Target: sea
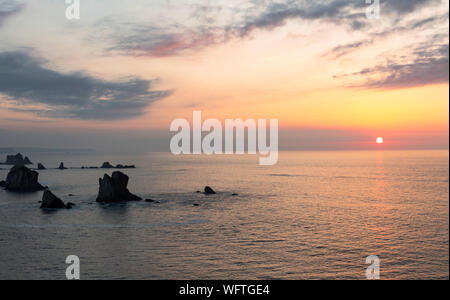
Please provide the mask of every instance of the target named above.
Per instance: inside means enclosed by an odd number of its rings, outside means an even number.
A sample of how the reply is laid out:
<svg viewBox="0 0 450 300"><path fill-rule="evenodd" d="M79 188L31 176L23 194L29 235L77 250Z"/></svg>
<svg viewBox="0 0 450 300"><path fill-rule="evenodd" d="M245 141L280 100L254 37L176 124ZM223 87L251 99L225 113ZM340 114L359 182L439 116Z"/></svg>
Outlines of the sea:
<svg viewBox="0 0 450 300"><path fill-rule="evenodd" d="M449 279L449 151L346 151L280 152L278 163L273 166L259 166L257 155L177 156L167 153L126 154L90 153L24 153L35 163L43 163L48 169L39 172L39 181L64 201L76 204L71 210L40 210L41 192L22 194L0 190L0 279L66 279L67 256L75 255L80 259L80 279L122 279L273 280L366 279L367 257L376 256L379 260L380 279ZM120 170L130 177L128 189L144 199L152 199L156 202L136 202L109 204L96 203L100 177L115 171L103 169L80 169L81 166L98 166L107 161L113 164L136 165L136 169ZM216 196L199 193L207 185L217 191ZM6 178L9 166L0 166L0 181ZM56 170L62 161L68 170Z"/></svg>

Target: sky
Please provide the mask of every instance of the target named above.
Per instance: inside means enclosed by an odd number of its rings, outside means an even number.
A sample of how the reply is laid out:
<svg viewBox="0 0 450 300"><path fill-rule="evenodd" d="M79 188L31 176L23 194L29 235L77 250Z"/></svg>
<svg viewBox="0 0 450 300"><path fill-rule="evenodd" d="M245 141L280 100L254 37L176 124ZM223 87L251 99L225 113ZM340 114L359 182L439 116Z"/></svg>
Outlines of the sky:
<svg viewBox="0 0 450 300"><path fill-rule="evenodd" d="M365 0L214 0L128 0L80 0L80 20L67 20L66 15L67 4L62 0L0 0L0 147L87 148L101 150L134 151L169 151L170 125L175 118L192 119L193 110L201 110L204 118L227 119L279 119L280 149L285 150L324 150L397 149L449 149L449 0L381 0L379 18L367 18L366 11L369 6ZM381 135L386 144L376 146L375 139Z"/></svg>

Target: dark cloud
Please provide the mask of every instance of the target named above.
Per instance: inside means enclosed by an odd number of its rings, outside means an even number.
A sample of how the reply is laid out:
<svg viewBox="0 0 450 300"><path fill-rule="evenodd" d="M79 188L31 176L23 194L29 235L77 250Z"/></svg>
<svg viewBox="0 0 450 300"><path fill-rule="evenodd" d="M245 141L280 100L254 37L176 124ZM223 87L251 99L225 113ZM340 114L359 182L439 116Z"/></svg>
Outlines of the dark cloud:
<svg viewBox="0 0 450 300"><path fill-rule="evenodd" d="M169 95L169 91L151 91L151 81L135 78L131 78L121 81L107 81L95 78L80 72L76 73L62 73L43 67L43 61L34 58L23 52L5 52L0 54L0 93L6 95L8 99L19 105L42 104L47 106L49 110L31 110L26 107L17 107L17 111L29 111L46 116L93 120L107 120L128 119L142 115L150 104Z"/></svg>
<svg viewBox="0 0 450 300"><path fill-rule="evenodd" d="M367 38L350 43L337 46L326 53L322 56L332 59L335 59L352 53L365 47L397 34L409 34L415 32L413 31L419 32L419 30L428 29L434 29L435 32L439 32L435 28L436 24L438 26L444 22L448 22L449 13L447 12L443 14L435 16L416 19L409 21L404 25L398 25L394 27L390 27L386 30L376 31L367 33ZM434 34L429 38L432 40L442 40L442 36ZM444 36L448 36L448 30L447 28Z"/></svg>
<svg viewBox="0 0 450 300"><path fill-rule="evenodd" d="M351 87L357 87L383 89L406 88L432 84L449 83L449 44L444 44L431 46L427 45L421 45L414 50L415 59L409 63L399 63L391 60L385 64L376 66L371 68L367 68L355 73L343 77L348 77L357 78L362 76L366 81L362 84L355 84Z"/></svg>
<svg viewBox="0 0 450 300"><path fill-rule="evenodd" d="M0 27L6 19L11 16L19 12L23 9L23 3L13 0L0 0Z"/></svg>
<svg viewBox="0 0 450 300"><path fill-rule="evenodd" d="M383 0L379 2L381 2L382 6L382 11L389 13L395 13L401 15L407 14L412 12L422 7L442 2L441 0Z"/></svg>

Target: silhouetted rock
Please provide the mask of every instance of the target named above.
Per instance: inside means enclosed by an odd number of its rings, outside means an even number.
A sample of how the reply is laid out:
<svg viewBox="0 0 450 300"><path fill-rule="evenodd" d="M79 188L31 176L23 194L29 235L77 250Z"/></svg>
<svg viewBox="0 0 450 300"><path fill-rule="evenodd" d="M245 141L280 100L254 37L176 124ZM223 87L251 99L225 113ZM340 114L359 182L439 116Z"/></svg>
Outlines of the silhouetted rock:
<svg viewBox="0 0 450 300"><path fill-rule="evenodd" d="M110 169L115 167L113 166L108 162L104 162L102 166L100 167L104 169Z"/></svg>
<svg viewBox="0 0 450 300"><path fill-rule="evenodd" d="M132 169L136 168L135 165L123 165L119 164L115 167L118 169Z"/></svg>
<svg viewBox="0 0 450 300"><path fill-rule="evenodd" d="M14 166L8 173L5 185L5 189L10 191L25 192L32 192L46 189L38 183L38 178L39 174L35 171L33 171L24 166Z"/></svg>
<svg viewBox="0 0 450 300"><path fill-rule="evenodd" d="M4 187L2 188L6 187L6 181L0 181L0 187Z"/></svg>
<svg viewBox="0 0 450 300"><path fill-rule="evenodd" d="M66 170L68 168L65 167L63 162L61 162L58 168L58 169L62 170Z"/></svg>
<svg viewBox="0 0 450 300"><path fill-rule="evenodd" d="M65 205L63 201L53 194L50 190L46 189L43 195L42 200L41 209L66 209L71 207Z"/></svg>
<svg viewBox="0 0 450 300"><path fill-rule="evenodd" d="M237 193L233 193L232 196L238 196L238 194Z"/></svg>
<svg viewBox="0 0 450 300"><path fill-rule="evenodd" d="M46 169L43 164L39 163L38 164L37 168L38 166L38 170L46 170Z"/></svg>
<svg viewBox="0 0 450 300"><path fill-rule="evenodd" d="M153 203L157 201L150 199L146 199L145 202L149 203Z"/></svg>
<svg viewBox="0 0 450 300"><path fill-rule="evenodd" d="M216 193L211 187L207 186L206 186L204 190L205 194L216 194Z"/></svg>
<svg viewBox="0 0 450 300"><path fill-rule="evenodd" d="M104 175L103 179L99 178L99 191L97 199L97 202L109 202L132 201L139 201L143 199L133 194L131 194L127 188L129 177L121 172L117 171L110 176L106 174Z"/></svg>
<svg viewBox="0 0 450 300"><path fill-rule="evenodd" d="M28 157L23 158L22 154L19 153L15 155L8 155L4 164L7 165L15 165L20 166L32 164Z"/></svg>

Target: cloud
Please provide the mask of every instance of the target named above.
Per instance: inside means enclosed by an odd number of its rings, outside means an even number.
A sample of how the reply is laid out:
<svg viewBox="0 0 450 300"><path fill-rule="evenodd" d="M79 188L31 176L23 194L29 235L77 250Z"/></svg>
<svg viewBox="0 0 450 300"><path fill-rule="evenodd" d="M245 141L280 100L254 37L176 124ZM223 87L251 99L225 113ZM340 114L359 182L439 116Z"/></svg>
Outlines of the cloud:
<svg viewBox="0 0 450 300"><path fill-rule="evenodd" d="M89 76L81 72L75 73L62 73L43 67L44 61L34 58L23 52L0 52L0 94L6 95L8 99L18 106L13 110L33 112L43 116L92 120L109 120L128 119L142 115L150 104L169 95L169 91L151 91L152 81L135 78L130 78L120 81L107 81ZM38 104L48 107L48 109L30 109L29 106Z"/></svg>
<svg viewBox="0 0 450 300"><path fill-rule="evenodd" d="M0 27L6 19L11 16L21 11L24 7L23 3L13 0L0 0Z"/></svg>
<svg viewBox="0 0 450 300"><path fill-rule="evenodd" d="M337 77L365 78L363 84L352 84L351 87L364 88L386 89L405 88L434 84L448 83L449 79L449 44L432 45L426 44L417 47L413 51L415 58L412 62L406 63L400 63L390 59L386 64L381 64L371 68L366 68L360 71L348 75L338 76ZM399 61L402 59L398 58L395 60Z"/></svg>
<svg viewBox="0 0 450 300"><path fill-rule="evenodd" d="M220 7L216 5L209 7L204 5L200 6L192 6L193 10L189 15L189 22L197 25L185 25L175 22L164 25L160 24L151 24L147 22L132 22L124 21L118 17L108 17L99 22L96 26L96 31L91 37L91 41L106 37L111 46L106 48L107 52L116 52L127 55L136 56L170 56L179 54L187 50L197 50L202 48L227 42L232 39L240 39L249 37L256 30L272 30L283 25L289 20L295 19L312 20L324 20L341 24L345 24L353 28L363 28L366 16L364 10L365 6L364 2L359 2L343 0L323 1L296 1L288 0L279 2L266 4L256 0L244 7Z"/></svg>
<svg viewBox="0 0 450 300"><path fill-rule="evenodd" d="M382 6L382 10L385 11L398 14L399 15L403 15L408 14L416 10L425 6L434 4L439 3L442 1L440 0L382 0L381 2Z"/></svg>
<svg viewBox="0 0 450 300"><path fill-rule="evenodd" d="M172 22L166 15L165 20L166 24L152 24L148 22L124 22L117 17L113 18L109 17L99 22L97 30L92 39L106 38L111 45L106 51L133 56L154 56L158 57L178 55L188 51L193 51L227 42L232 39L240 39L250 37L255 30L263 30L268 31L284 26L289 20L318 20L346 26L352 30L361 30L374 24L366 18L366 10L368 6L364 0L351 1L347 0L323 0L307 1L289 0L267 1L252 0L244 2L237 6L230 5L222 6L217 4L205 5L189 5L191 11L186 13L187 17L185 25L178 19ZM381 0L381 12L384 18L396 19L426 6L442 2L440 0Z"/></svg>

